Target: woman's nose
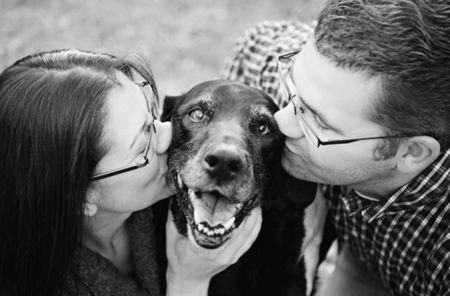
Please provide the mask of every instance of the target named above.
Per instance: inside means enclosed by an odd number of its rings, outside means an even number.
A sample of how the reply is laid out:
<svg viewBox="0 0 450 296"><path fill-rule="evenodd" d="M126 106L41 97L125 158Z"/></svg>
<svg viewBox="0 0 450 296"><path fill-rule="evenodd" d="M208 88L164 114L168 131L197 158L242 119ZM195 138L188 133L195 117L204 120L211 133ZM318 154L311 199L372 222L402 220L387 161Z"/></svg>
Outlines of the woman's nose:
<svg viewBox="0 0 450 296"><path fill-rule="evenodd" d="M155 120L155 126L157 131L156 136L157 134L157 142L156 153L159 154L163 154L166 152L170 145L172 138L172 126L170 122L161 122L157 120Z"/></svg>
<svg viewBox="0 0 450 296"><path fill-rule="evenodd" d="M299 138L303 136L302 128L301 127L295 116L296 116L293 109L294 105L291 103L275 113L274 116L275 120L276 120L280 130L284 135L290 138Z"/></svg>

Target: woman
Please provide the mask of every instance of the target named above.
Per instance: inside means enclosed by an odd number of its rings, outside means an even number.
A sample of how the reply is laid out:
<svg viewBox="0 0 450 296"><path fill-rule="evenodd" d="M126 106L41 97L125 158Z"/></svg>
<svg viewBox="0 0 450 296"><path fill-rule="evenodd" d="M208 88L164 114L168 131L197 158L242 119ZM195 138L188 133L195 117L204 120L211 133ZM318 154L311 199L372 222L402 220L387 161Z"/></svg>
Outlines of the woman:
<svg viewBox="0 0 450 296"><path fill-rule="evenodd" d="M166 225L168 272L158 270L156 245L150 205L171 195L172 191L166 181L166 152L171 139L171 125L158 121L158 95L150 69L142 58L120 59L110 55L74 50L58 50L36 54L21 59L0 74L0 184L0 295L163 295L161 284L167 279L166 295L206 295L210 278L236 261L249 247L257 236L261 222L261 215L257 211L243 225L235 239L219 250L214 251L197 248L176 232L170 216Z"/></svg>

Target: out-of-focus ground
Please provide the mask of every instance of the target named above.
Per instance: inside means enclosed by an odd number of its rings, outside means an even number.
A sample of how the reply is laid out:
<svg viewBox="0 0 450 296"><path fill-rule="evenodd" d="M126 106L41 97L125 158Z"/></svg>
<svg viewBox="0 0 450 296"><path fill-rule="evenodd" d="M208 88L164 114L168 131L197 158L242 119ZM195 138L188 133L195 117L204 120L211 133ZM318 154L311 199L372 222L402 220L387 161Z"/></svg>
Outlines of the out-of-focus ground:
<svg viewBox="0 0 450 296"><path fill-rule="evenodd" d="M244 30L262 20L303 20L308 22L315 19L324 0L131 0L0 0L0 68L3 69L22 56L39 51L60 48L70 47L123 55L132 52L142 53L150 60L161 94L178 94L186 91L195 84L202 81L217 78L236 38L243 36Z"/></svg>

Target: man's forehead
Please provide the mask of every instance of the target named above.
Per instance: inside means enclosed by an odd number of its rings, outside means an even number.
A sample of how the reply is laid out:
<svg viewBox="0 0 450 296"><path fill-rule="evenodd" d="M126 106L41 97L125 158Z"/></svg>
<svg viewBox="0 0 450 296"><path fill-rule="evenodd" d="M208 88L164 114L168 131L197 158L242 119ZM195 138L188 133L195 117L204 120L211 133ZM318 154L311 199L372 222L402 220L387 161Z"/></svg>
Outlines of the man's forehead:
<svg viewBox="0 0 450 296"><path fill-rule="evenodd" d="M297 56L294 62L292 72L292 76L296 89L297 95L301 97L305 104L316 110L322 119L338 129L349 119L370 120L375 105L378 101L381 88L381 81L380 77L373 77L362 71L354 71L350 69L339 67L332 61L318 52L313 39L309 39L302 50Z"/></svg>

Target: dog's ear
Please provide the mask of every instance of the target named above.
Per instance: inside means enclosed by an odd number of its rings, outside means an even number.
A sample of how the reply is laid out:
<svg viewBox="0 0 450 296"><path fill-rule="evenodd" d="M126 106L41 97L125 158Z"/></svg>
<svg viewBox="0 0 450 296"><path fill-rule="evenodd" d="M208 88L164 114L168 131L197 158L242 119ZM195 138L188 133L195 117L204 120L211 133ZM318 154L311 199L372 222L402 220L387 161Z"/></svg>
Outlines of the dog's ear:
<svg viewBox="0 0 450 296"><path fill-rule="evenodd" d="M276 104L274 100L270 95L266 93L261 91L266 100L268 101L272 110L270 110L274 113L280 109L280 107Z"/></svg>
<svg viewBox="0 0 450 296"><path fill-rule="evenodd" d="M179 96L165 96L163 102L163 108L161 116L161 120L162 122L166 121L170 121L173 114L174 109L176 105L183 97L183 95Z"/></svg>

